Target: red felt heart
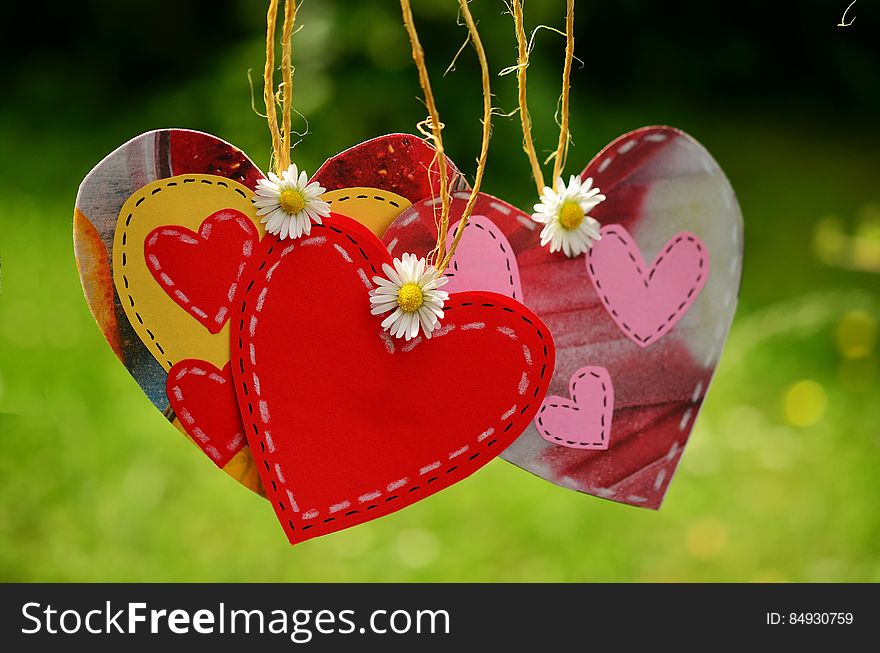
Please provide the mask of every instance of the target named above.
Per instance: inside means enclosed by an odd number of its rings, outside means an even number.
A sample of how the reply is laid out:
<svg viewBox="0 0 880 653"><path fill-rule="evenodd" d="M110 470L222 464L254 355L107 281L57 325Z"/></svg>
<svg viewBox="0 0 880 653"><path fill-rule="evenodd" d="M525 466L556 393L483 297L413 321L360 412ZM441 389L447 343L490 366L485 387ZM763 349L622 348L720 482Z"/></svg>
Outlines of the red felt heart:
<svg viewBox="0 0 880 653"><path fill-rule="evenodd" d="M329 533L399 510L461 480L502 452L532 420L542 401L554 368L555 350L546 326L522 304L501 295L487 292L455 293L448 300L440 329L429 339L421 337L408 342L391 338L381 327L382 316L370 315L369 290L375 287L371 280L390 259L380 241L363 226L336 213L322 225L314 225L311 237L290 242L266 236L249 264L234 307L232 339L233 373L247 437L276 514L292 544ZM454 401L438 388L454 388Z"/></svg>
<svg viewBox="0 0 880 653"><path fill-rule="evenodd" d="M246 444L237 400L233 387L229 362L222 370L202 360L188 359L179 362L169 370L166 387L171 406L187 432L201 449L221 468Z"/></svg>
<svg viewBox="0 0 880 653"><path fill-rule="evenodd" d="M256 227L242 212L231 209L224 209L209 216L201 223L198 234L180 226L171 225L154 229L144 241L144 254L148 267L155 279L174 301L189 313L212 333L218 333L229 318L231 303L246 263L259 239Z"/></svg>

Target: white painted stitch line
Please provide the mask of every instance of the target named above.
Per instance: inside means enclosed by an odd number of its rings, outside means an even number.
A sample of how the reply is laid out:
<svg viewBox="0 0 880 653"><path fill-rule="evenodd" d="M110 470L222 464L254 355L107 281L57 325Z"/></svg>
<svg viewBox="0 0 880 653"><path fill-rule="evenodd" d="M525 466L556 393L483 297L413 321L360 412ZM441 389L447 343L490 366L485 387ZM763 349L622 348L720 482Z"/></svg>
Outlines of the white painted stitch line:
<svg viewBox="0 0 880 653"><path fill-rule="evenodd" d="M470 193L461 191L453 193L453 198L458 199L464 200L468 200L470 196Z"/></svg>
<svg viewBox="0 0 880 653"><path fill-rule="evenodd" d="M409 226L419 218L419 214L417 212L413 211L411 215L405 217L399 222L400 226L405 227Z"/></svg>
<svg viewBox="0 0 880 653"><path fill-rule="evenodd" d="M504 215L510 215L512 211L510 208L499 203L494 201L490 203L490 207Z"/></svg>
<svg viewBox="0 0 880 653"><path fill-rule="evenodd" d="M186 244L193 245L197 245L199 241L185 234L181 234L179 238L180 241Z"/></svg>
<svg viewBox="0 0 880 653"><path fill-rule="evenodd" d="M437 197L439 198L433 198L425 202L425 206L433 207L441 203L442 202L442 198Z"/></svg>
<svg viewBox="0 0 880 653"><path fill-rule="evenodd" d="M388 492L391 492L400 488L404 486L409 482L409 478L403 478L388 484L387 489Z"/></svg>
<svg viewBox="0 0 880 653"><path fill-rule="evenodd" d="M203 369L198 367L194 367L190 369L190 373L197 376L204 376L208 373Z"/></svg>
<svg viewBox="0 0 880 653"><path fill-rule="evenodd" d="M680 421L679 428L680 431L684 431L688 424L690 420L692 413L692 408L688 408L686 412L683 415Z"/></svg>
<svg viewBox="0 0 880 653"><path fill-rule="evenodd" d="M165 272L161 272L160 274L160 278L167 286L171 287L175 286L173 281Z"/></svg>
<svg viewBox="0 0 880 653"><path fill-rule="evenodd" d="M286 484L286 481L282 471L279 463L275 463L274 467L275 469L276 475L278 479L282 484Z"/></svg>
<svg viewBox="0 0 880 653"><path fill-rule="evenodd" d="M647 498L636 495L629 495L626 500L636 503L643 503L647 501Z"/></svg>
<svg viewBox="0 0 880 653"><path fill-rule="evenodd" d="M380 334L380 339L382 339L386 349L390 355L395 353L395 345L392 339L388 333L383 330Z"/></svg>
<svg viewBox="0 0 880 653"><path fill-rule="evenodd" d="M332 505L329 509L329 513L332 514L349 507L351 505L350 501L346 500L339 503Z"/></svg>
<svg viewBox="0 0 880 653"><path fill-rule="evenodd" d="M294 512L297 513L299 512L299 508L297 503L291 490L286 488L287 497L288 495L288 500Z"/></svg>
<svg viewBox="0 0 880 653"><path fill-rule="evenodd" d="M222 325L225 321L229 311L227 307L224 306L220 308L215 316L214 320L218 325Z"/></svg>
<svg viewBox="0 0 880 653"><path fill-rule="evenodd" d="M182 408L176 413L180 418L189 425L191 425L196 421L186 408ZM182 400L182 395L177 397L177 391L175 393L179 402ZM175 390L179 390L176 387Z"/></svg>
<svg viewBox="0 0 880 653"><path fill-rule="evenodd" d="M692 403L696 403L701 396L702 391L703 387L703 382L702 380L697 383L692 394L691 399Z"/></svg>
<svg viewBox="0 0 880 653"><path fill-rule="evenodd" d="M178 386L174 386L176 387L173 387L172 391L177 401L183 401L183 394L181 388Z"/></svg>
<svg viewBox="0 0 880 653"><path fill-rule="evenodd" d="M252 373L252 378L255 392L259 397L261 394L261 386L260 381L256 373Z"/></svg>
<svg viewBox="0 0 880 653"><path fill-rule="evenodd" d="M520 224L526 228L531 231L535 231L538 227L538 223L526 216L522 215L517 215L516 219Z"/></svg>
<svg viewBox="0 0 880 653"><path fill-rule="evenodd" d="M275 453L275 446L270 431L266 430L264 433L264 438L266 442L267 448L270 453Z"/></svg>
<svg viewBox="0 0 880 653"><path fill-rule="evenodd" d="M440 460L433 463L425 466L420 469L419 474L422 475L426 474L440 467Z"/></svg>
<svg viewBox="0 0 880 653"><path fill-rule="evenodd" d="M468 323L461 326L461 330L480 330L486 327L485 322L471 322L473 323Z"/></svg>
<svg viewBox="0 0 880 653"><path fill-rule="evenodd" d="M306 520L314 519L319 514L318 510L312 509L302 514L302 515L301 519Z"/></svg>
<svg viewBox="0 0 880 653"><path fill-rule="evenodd" d="M655 479L654 484L654 489L659 491L665 479L666 475L666 469L661 469L658 473Z"/></svg>
<svg viewBox="0 0 880 653"><path fill-rule="evenodd" d="M518 386L518 394L523 396L527 390L529 386L529 381L527 372L523 372L521 379Z"/></svg>
<svg viewBox="0 0 880 653"><path fill-rule="evenodd" d="M608 156L600 163L597 169L598 173L603 173L609 166L613 160L613 156Z"/></svg>
<svg viewBox="0 0 880 653"><path fill-rule="evenodd" d="M252 339L255 335L255 333L258 321L256 316L252 315L250 320L249 327L249 334Z"/></svg>
<svg viewBox="0 0 880 653"><path fill-rule="evenodd" d="M399 238L396 237L391 240L387 246L387 252L392 253L399 242Z"/></svg>
<svg viewBox="0 0 880 653"><path fill-rule="evenodd" d="M625 154L633 149L638 143L638 139L633 139L628 141L622 145L617 150L619 154Z"/></svg>
<svg viewBox="0 0 880 653"><path fill-rule="evenodd" d="M464 446L457 450L450 453L448 457L450 460L468 451L469 447L468 445L464 445Z"/></svg>
<svg viewBox="0 0 880 653"><path fill-rule="evenodd" d="M257 300L255 309L257 312L261 312L264 306L268 291L268 287L264 287L260 293Z"/></svg>
<svg viewBox="0 0 880 653"><path fill-rule="evenodd" d="M295 248L295 244L291 244L282 250L281 254L281 258L285 257L291 253Z"/></svg>
<svg viewBox="0 0 880 653"><path fill-rule="evenodd" d="M435 330L432 334L432 338L438 338L446 335L451 332L455 329L455 324L447 324Z"/></svg>
<svg viewBox="0 0 880 653"><path fill-rule="evenodd" d="M239 447L242 443L244 439L244 435L238 432L233 438L227 445L227 450L231 452L235 452Z"/></svg>
<svg viewBox="0 0 880 653"><path fill-rule="evenodd" d="M220 452L216 448L216 447L212 445L208 445L205 449L208 454L215 460L220 460L221 456Z"/></svg>
<svg viewBox="0 0 880 653"><path fill-rule="evenodd" d="M365 503L375 499L379 497L382 493L378 491L374 491L372 492L366 493L362 495L358 498L359 503Z"/></svg>
<svg viewBox="0 0 880 653"><path fill-rule="evenodd" d="M193 427L193 435L200 441L204 443L209 441L208 437L200 427Z"/></svg>
<svg viewBox="0 0 880 653"><path fill-rule="evenodd" d="M267 424L270 420L270 417L267 402L264 400L260 400L259 405L259 409L262 421Z"/></svg>
<svg viewBox="0 0 880 653"><path fill-rule="evenodd" d="M333 247L338 251L344 260L349 263L353 263L353 260L346 250L338 244L334 243Z"/></svg>
<svg viewBox="0 0 880 653"><path fill-rule="evenodd" d="M674 442L670 448L666 455L666 460L670 461L675 458L679 451L679 446L677 442Z"/></svg>
<svg viewBox="0 0 880 653"><path fill-rule="evenodd" d="M531 351L527 345L523 345L522 349L525 360L527 365L530 366L533 364Z"/></svg>
<svg viewBox="0 0 880 653"><path fill-rule="evenodd" d="M208 317L207 313L206 313L200 309L194 306L190 306L190 311L203 319L207 319Z"/></svg>
<svg viewBox="0 0 880 653"><path fill-rule="evenodd" d="M316 236L299 242L303 247L314 246L319 246L325 244L327 240L325 236Z"/></svg>
<svg viewBox="0 0 880 653"><path fill-rule="evenodd" d="M234 298L235 292L237 288L237 283L233 282L235 283L232 283L227 293L227 298L229 302L232 302Z"/></svg>
<svg viewBox="0 0 880 653"><path fill-rule="evenodd" d="M497 331L509 337L514 340L518 339L516 333L512 328L505 326L498 326Z"/></svg>
<svg viewBox="0 0 880 653"><path fill-rule="evenodd" d="M667 140L667 136L661 133L652 133L644 136L644 140L652 142L663 142Z"/></svg>
<svg viewBox="0 0 880 653"><path fill-rule="evenodd" d="M517 406L515 403L509 410L502 414L500 419L503 421L506 420L513 415L517 408Z"/></svg>
<svg viewBox="0 0 880 653"><path fill-rule="evenodd" d="M250 343L249 350L250 356L250 360L251 364L255 366L256 365L255 354L255 347L253 343Z"/></svg>
<svg viewBox="0 0 880 653"><path fill-rule="evenodd" d="M365 271L361 268L358 269L358 274L365 287L369 290L373 290L373 285L369 279Z"/></svg>
<svg viewBox="0 0 880 653"><path fill-rule="evenodd" d="M279 266L281 261L279 260L268 269L266 273L266 281L270 281L275 271Z"/></svg>
<svg viewBox="0 0 880 653"><path fill-rule="evenodd" d="M208 375L208 378L213 381L221 385L225 384L226 382L225 378L218 374L212 372L212 373Z"/></svg>
<svg viewBox="0 0 880 653"><path fill-rule="evenodd" d="M421 335L407 343L401 348L403 352L408 352L413 350L416 346L422 342Z"/></svg>
<svg viewBox="0 0 880 653"><path fill-rule="evenodd" d="M478 436L477 439L478 442L481 442L490 436L494 434L495 430L494 428L489 428Z"/></svg>
<svg viewBox="0 0 880 653"><path fill-rule="evenodd" d="M616 493L615 489L609 488L594 488L592 491L597 495L601 497L606 498L613 497Z"/></svg>

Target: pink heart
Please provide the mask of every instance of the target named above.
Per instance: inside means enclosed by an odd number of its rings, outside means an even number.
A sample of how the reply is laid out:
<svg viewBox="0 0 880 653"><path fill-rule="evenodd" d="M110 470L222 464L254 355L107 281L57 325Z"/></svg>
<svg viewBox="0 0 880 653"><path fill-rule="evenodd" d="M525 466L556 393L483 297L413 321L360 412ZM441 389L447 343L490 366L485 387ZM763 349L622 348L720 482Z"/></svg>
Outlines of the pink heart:
<svg viewBox="0 0 880 653"><path fill-rule="evenodd" d="M521 301L523 296L521 286L519 270L512 247L503 233L492 221L483 216L477 215L471 217L450 265L446 272L449 281L445 289L449 292L460 292L478 287L485 290L499 293ZM457 231L460 221L451 229L446 244L451 244Z"/></svg>
<svg viewBox="0 0 880 653"><path fill-rule="evenodd" d="M706 248L702 241L691 233L683 232L670 239L648 269L638 247L626 229L620 225L610 225L601 229L602 238L593 245L586 258L586 265L598 295L610 316L625 335L643 349L670 331L693 303L703 286L708 275L709 260Z"/></svg>
<svg viewBox="0 0 880 653"><path fill-rule="evenodd" d="M605 450L609 447L614 401L613 385L608 371L603 367L590 367L578 369L570 379L570 400L557 396L547 396L542 403L535 421L539 433L547 441L557 445L577 449Z"/></svg>

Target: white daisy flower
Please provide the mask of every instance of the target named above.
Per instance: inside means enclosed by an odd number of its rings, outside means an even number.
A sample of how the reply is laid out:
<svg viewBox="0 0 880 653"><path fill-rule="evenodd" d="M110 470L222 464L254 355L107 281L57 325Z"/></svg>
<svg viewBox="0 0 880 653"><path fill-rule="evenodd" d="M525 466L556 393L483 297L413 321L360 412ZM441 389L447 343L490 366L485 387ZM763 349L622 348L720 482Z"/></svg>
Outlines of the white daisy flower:
<svg viewBox="0 0 880 653"><path fill-rule="evenodd" d="M288 238L295 239L310 233L312 221L322 225L322 218L330 216L330 205L319 197L327 190L317 182L308 183L308 174L304 171L300 172L295 164L291 164L287 170L282 172L280 177L271 171L266 179L258 179L256 193L252 201L257 209L257 215L262 217L261 222L266 225L266 231L270 234L278 234L282 240Z"/></svg>
<svg viewBox="0 0 880 653"><path fill-rule="evenodd" d="M393 266L383 264L382 269L387 278L376 276L372 279L379 286L370 291L371 313L377 315L393 311L380 325L393 336L409 340L416 337L421 329L425 336L429 339L444 315L443 309L444 303L448 298L448 292L438 290L449 281L424 259L407 253L400 259L394 259Z"/></svg>
<svg viewBox="0 0 880 653"><path fill-rule="evenodd" d="M555 191L549 187L545 187L541 197L541 202L535 205L532 219L536 222L544 225L540 235L542 247L550 243L550 252L562 250L567 257L575 257L590 249L593 243L601 238L598 221L587 214L607 197L596 188L592 188L592 177L582 181L579 176L572 175L567 186L561 178L557 178Z"/></svg>

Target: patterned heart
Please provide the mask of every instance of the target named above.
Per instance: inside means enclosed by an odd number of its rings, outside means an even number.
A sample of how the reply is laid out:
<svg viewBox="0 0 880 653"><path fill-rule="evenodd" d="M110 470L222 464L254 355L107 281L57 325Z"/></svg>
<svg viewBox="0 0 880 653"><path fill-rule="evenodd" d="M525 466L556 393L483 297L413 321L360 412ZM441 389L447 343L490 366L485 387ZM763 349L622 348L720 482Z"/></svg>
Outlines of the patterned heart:
<svg viewBox="0 0 880 653"><path fill-rule="evenodd" d="M310 237L292 242L265 237L247 268L233 318L233 373L246 432L269 498L291 544L335 531L397 511L461 480L502 452L534 418L552 375L555 351L545 325L525 307L501 294L483 292L456 293L446 302L443 323L430 339L419 337L409 342L392 339L381 327L382 316L370 315L369 292L382 264L392 262L381 242L356 221L335 214L321 226L314 226ZM444 387L454 388L455 409L442 409L447 396L434 390Z"/></svg>
<svg viewBox="0 0 880 653"><path fill-rule="evenodd" d="M254 187L263 174L239 149L210 135L188 130L158 130L138 136L111 153L90 172L79 187L74 218L74 248L86 300L107 341L152 402L180 430L188 433L196 444L204 445L177 413L167 394L168 373L178 362L195 359L222 370L230 360L229 327L222 314L243 258L235 250L245 244L231 232L220 238L226 226L207 218L220 211L244 215L262 235L251 200ZM362 143L327 160L313 178L328 189L323 198L339 213L354 215L378 234L412 203L436 195L440 176L431 165L436 152L419 137L394 133ZM223 470L253 490L262 492L258 473L246 444L223 465ZM447 162L452 189L466 186L451 161ZM234 432L241 424L229 424L224 432ZM166 233L150 245L152 237L164 229Z"/></svg>
<svg viewBox="0 0 880 653"><path fill-rule="evenodd" d="M213 334L218 333L229 318L231 303L245 266L259 238L257 228L247 216L239 211L225 209L213 213L202 222L197 234L184 227L170 226L156 228L147 237L144 244L144 254L149 269L155 279L171 298Z"/></svg>
<svg viewBox="0 0 880 653"><path fill-rule="evenodd" d="M647 127L618 138L593 159L581 176L589 179L609 198L590 213L604 225L616 225L614 238L600 240L594 254L602 258L597 275L591 276L584 257L568 258L560 252L552 254L538 242L540 227L528 214L496 198L481 193L474 211L492 224L513 251L522 286L523 300L550 327L557 349L556 369L549 392L565 399L573 376L585 366L606 368L614 389L613 425L607 451L569 447L568 441L583 442L577 422L555 424L561 441L547 441L532 424L502 457L556 484L617 501L658 509L692 430L725 341L735 310L742 264L742 219L732 188L716 162L703 147L682 132L668 127ZM429 252L437 238L431 201L419 203L400 216L383 237L392 254ZM455 290L482 290L485 265L493 265L498 276L510 259L497 252L487 254L488 261L459 260L453 282ZM669 275L652 291L651 273L643 260L653 260L654 275ZM456 196L452 206L452 217L461 215L466 200ZM627 332L621 323L623 315L637 321L638 331ZM594 284L595 277L612 293L605 302ZM704 260L705 277L699 280L699 261ZM684 244L676 244L677 234L686 233ZM463 247L471 232L464 232Z"/></svg>

